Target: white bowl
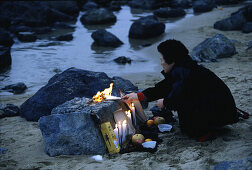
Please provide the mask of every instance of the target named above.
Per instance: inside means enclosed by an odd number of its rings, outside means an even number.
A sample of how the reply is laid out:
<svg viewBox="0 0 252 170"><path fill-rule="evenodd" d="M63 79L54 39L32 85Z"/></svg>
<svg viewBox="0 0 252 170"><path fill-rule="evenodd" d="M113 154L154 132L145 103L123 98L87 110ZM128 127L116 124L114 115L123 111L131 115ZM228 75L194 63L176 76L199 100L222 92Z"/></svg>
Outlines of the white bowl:
<svg viewBox="0 0 252 170"><path fill-rule="evenodd" d="M158 127L160 132L164 132L169 131L167 132L171 131L172 127L172 125L166 124L159 124Z"/></svg>
<svg viewBox="0 0 252 170"><path fill-rule="evenodd" d="M142 146L145 148L150 148L154 149L156 145L156 141L150 141L142 143Z"/></svg>

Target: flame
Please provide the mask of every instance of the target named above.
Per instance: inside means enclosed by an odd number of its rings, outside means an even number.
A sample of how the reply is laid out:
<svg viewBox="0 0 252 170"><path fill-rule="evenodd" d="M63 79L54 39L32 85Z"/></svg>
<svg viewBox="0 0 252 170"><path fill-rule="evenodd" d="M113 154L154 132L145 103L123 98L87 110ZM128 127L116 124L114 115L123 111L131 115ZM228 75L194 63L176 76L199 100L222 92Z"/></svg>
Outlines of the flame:
<svg viewBox="0 0 252 170"><path fill-rule="evenodd" d="M107 88L103 91L102 92L98 91L96 95L93 96L93 101L96 102L100 102L104 100L105 98L106 100L106 96L111 96L113 87L113 83L111 83L109 88Z"/></svg>
<svg viewBox="0 0 252 170"><path fill-rule="evenodd" d="M125 110L125 114L128 116L131 114L130 110L126 111Z"/></svg>

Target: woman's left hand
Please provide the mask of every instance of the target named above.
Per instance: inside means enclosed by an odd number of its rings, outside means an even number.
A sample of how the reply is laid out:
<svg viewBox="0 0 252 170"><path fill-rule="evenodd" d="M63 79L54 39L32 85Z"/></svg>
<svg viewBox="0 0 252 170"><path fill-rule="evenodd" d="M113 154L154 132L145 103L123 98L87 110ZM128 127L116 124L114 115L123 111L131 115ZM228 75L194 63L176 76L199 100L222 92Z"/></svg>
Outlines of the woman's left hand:
<svg viewBox="0 0 252 170"><path fill-rule="evenodd" d="M165 108L164 107L164 104L163 103L164 99L159 99L157 102L157 107L161 109Z"/></svg>

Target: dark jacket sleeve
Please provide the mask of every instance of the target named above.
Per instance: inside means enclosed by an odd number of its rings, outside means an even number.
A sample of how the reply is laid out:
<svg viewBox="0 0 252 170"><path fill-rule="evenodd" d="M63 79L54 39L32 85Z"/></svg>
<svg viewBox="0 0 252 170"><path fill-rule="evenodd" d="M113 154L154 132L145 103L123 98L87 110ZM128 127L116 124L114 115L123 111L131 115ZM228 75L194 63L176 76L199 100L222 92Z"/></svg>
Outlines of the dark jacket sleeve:
<svg viewBox="0 0 252 170"><path fill-rule="evenodd" d="M168 94L169 94L170 91L172 87L172 79L167 79L167 78L163 80L156 84L155 83L155 87L151 87L146 89L141 93L143 93L145 97L147 102L149 102L157 100L163 98Z"/></svg>

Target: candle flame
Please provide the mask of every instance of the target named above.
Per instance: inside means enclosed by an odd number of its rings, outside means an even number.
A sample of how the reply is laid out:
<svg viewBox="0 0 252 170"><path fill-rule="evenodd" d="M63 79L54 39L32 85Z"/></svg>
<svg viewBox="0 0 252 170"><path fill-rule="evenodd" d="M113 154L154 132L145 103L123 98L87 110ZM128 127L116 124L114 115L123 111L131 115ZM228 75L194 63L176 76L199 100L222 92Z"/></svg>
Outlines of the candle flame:
<svg viewBox="0 0 252 170"><path fill-rule="evenodd" d="M125 110L125 114L128 116L131 114L130 110L126 111Z"/></svg>
<svg viewBox="0 0 252 170"><path fill-rule="evenodd" d="M126 119L125 121L124 119L123 124L127 124Z"/></svg>
<svg viewBox="0 0 252 170"><path fill-rule="evenodd" d="M116 125L115 123L115 129L119 128L118 127L117 123Z"/></svg>
<svg viewBox="0 0 252 170"><path fill-rule="evenodd" d="M134 107L134 103L130 104L133 106L131 107Z"/></svg>
<svg viewBox="0 0 252 170"><path fill-rule="evenodd" d="M93 101L96 102L100 102L106 99L106 96L111 96L113 88L113 83L111 83L109 88L107 88L103 91L102 92L98 91L96 95L93 96Z"/></svg>

